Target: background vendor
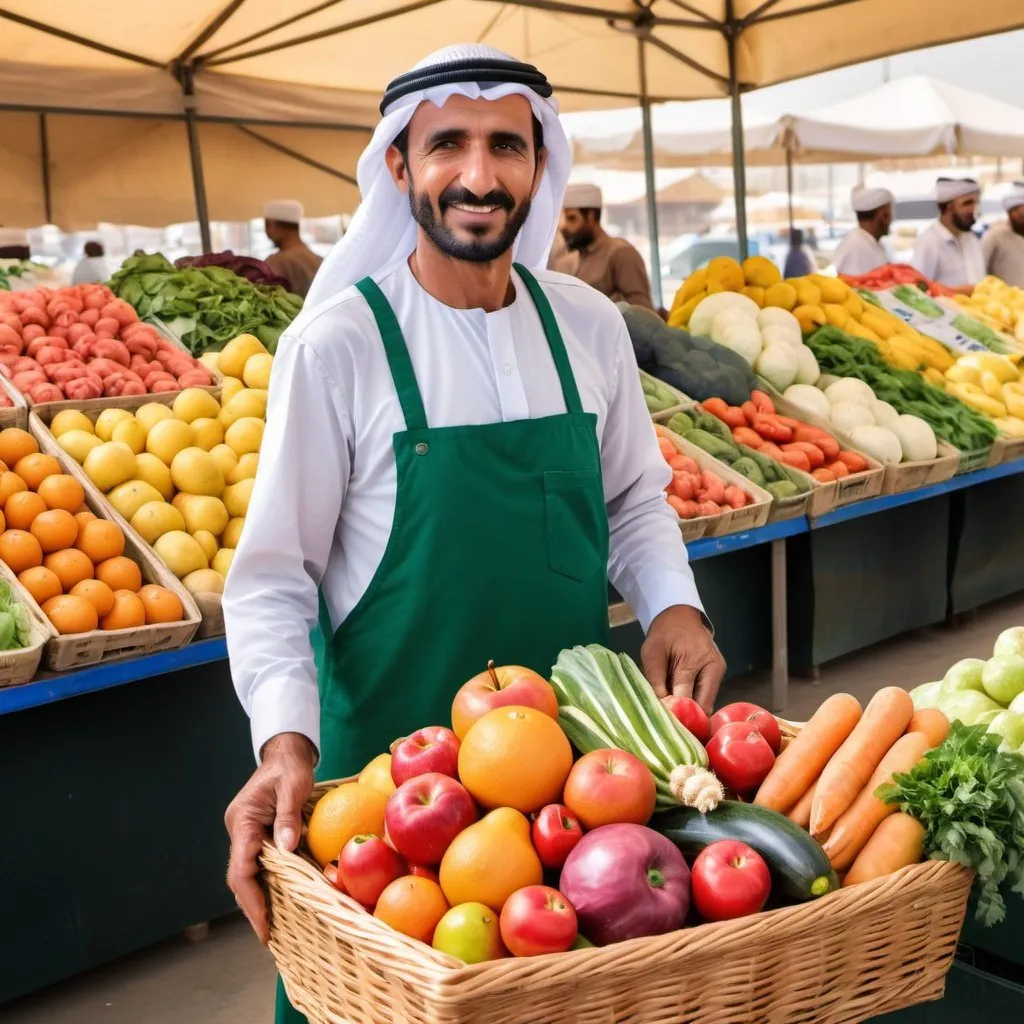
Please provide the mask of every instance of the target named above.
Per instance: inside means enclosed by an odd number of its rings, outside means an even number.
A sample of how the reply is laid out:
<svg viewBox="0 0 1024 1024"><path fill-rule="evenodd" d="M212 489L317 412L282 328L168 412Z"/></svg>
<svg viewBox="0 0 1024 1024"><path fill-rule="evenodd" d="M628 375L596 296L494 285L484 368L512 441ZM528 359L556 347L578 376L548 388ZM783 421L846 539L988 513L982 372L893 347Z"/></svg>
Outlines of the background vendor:
<svg viewBox="0 0 1024 1024"><path fill-rule="evenodd" d="M973 179L955 179L940 177L937 182L935 195L940 216L917 237L911 265L927 278L952 289L967 293L985 276L985 259L979 239L973 230L981 198L981 186Z"/></svg>
<svg viewBox="0 0 1024 1024"><path fill-rule="evenodd" d="M994 225L982 239L982 250L985 257L987 272L1013 286L1024 288L1024 181L1017 181L1003 200L1003 206L1007 214L1007 220Z"/></svg>
<svg viewBox="0 0 1024 1024"><path fill-rule="evenodd" d="M836 250L834 264L838 273L854 276L864 275L890 262L889 256L881 240L889 233L893 219L894 195L884 188L870 188L860 185L851 190L851 204L859 225L846 235Z"/></svg>
<svg viewBox="0 0 1024 1024"><path fill-rule="evenodd" d="M302 204L294 199L271 201L264 206L265 232L278 249L268 257L266 262L274 272L289 282L291 292L304 298L322 262L322 258L312 251L300 238L300 227L304 212Z"/></svg>

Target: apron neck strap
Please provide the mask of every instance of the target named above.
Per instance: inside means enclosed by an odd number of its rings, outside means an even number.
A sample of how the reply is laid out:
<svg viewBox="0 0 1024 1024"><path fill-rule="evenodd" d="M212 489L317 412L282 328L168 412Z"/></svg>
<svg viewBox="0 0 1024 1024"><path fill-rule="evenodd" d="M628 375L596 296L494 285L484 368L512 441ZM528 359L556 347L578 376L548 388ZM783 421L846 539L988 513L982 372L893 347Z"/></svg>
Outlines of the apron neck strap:
<svg viewBox="0 0 1024 1024"><path fill-rule="evenodd" d="M576 382L565 345L552 308L548 299L534 275L522 265L514 263L514 269L524 282L537 310L559 377L567 410L571 414L578 414L584 411Z"/></svg>
<svg viewBox="0 0 1024 1024"><path fill-rule="evenodd" d="M359 281L355 286L366 300L373 314L383 342L390 369L399 399L407 430L424 429L428 426L425 411L406 343L393 309L375 281L370 276Z"/></svg>

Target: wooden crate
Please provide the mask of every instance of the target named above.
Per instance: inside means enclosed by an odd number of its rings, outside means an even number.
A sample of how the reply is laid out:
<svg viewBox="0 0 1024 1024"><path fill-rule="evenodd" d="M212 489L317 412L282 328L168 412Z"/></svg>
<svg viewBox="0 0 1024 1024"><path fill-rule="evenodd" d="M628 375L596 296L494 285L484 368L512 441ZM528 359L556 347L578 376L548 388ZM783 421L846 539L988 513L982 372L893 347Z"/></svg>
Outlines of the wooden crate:
<svg viewBox="0 0 1024 1024"><path fill-rule="evenodd" d="M641 370L637 370L641 380L645 379L656 382L659 387L665 389L677 398L677 403L663 411L649 414L653 422L662 424L666 423L679 412L693 407L696 403L692 399L665 382Z"/></svg>
<svg viewBox="0 0 1024 1024"><path fill-rule="evenodd" d="M0 688L29 683L37 673L45 646L56 634L49 621L6 563L0 561L0 578L7 582L15 596L26 609L30 618L31 632L29 644L21 649L0 652Z"/></svg>
<svg viewBox="0 0 1024 1024"><path fill-rule="evenodd" d="M114 521L125 534L125 553L139 564L144 582L158 584L174 592L182 602L186 618L176 623L156 624L122 630L97 630L82 634L53 637L46 645L43 662L53 670L73 669L121 657L138 656L181 647L190 642L199 628L201 617L195 600L152 550L109 503L75 460L61 448L39 415L34 410L29 417L29 428L39 443L41 450L56 457L66 472L79 481L85 492L86 505L97 517Z"/></svg>
<svg viewBox="0 0 1024 1024"><path fill-rule="evenodd" d="M10 427L18 427L27 430L28 414L28 402L25 396L4 376L0 373L0 390L9 397L12 403L12 407L0 407L0 429Z"/></svg>
<svg viewBox="0 0 1024 1024"><path fill-rule="evenodd" d="M1024 438L1011 437L1005 434L1001 434L993 444L987 465L991 467L1002 463L1014 461L1024 457Z"/></svg>
<svg viewBox="0 0 1024 1024"><path fill-rule="evenodd" d="M886 495L900 493L947 481L956 474L960 461L960 452L944 441L939 440L937 459L912 462L906 462L893 466L886 466L881 493Z"/></svg>

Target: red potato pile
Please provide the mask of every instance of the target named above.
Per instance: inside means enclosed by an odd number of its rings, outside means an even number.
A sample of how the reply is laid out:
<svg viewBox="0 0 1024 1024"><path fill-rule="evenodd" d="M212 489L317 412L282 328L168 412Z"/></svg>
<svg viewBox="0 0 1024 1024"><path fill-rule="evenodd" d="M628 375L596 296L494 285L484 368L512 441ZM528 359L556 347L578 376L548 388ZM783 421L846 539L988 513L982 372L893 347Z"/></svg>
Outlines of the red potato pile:
<svg viewBox="0 0 1024 1024"><path fill-rule="evenodd" d="M180 391L190 387L209 386L214 382L207 368L158 333L154 326L142 323L133 307L99 283L55 289L40 288L19 292L0 292L0 371L34 404L56 401Z"/></svg>
<svg viewBox="0 0 1024 1024"><path fill-rule="evenodd" d="M866 459L858 453L841 449L838 441L828 432L795 419L777 414L771 398L765 393L755 390L741 407L731 406L719 397L701 402L702 408L722 421L731 428L734 441L756 450L765 456L808 473L820 483L827 483L869 469Z"/></svg>
<svg viewBox="0 0 1024 1024"><path fill-rule="evenodd" d="M740 509L753 502L753 498L737 485L727 485L716 473L702 469L694 459L681 453L672 441L666 428L655 425L660 449L666 461L673 470L673 480L666 490L667 501L681 519L692 519L719 515L732 509Z"/></svg>

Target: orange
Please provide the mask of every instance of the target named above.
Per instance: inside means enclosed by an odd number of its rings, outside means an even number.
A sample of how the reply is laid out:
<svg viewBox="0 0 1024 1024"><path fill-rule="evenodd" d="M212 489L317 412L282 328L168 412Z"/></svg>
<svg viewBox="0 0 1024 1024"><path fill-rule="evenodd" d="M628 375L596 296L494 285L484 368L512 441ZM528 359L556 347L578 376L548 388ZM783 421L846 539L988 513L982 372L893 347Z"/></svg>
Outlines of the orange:
<svg viewBox="0 0 1024 1024"><path fill-rule="evenodd" d="M388 797L374 788L357 782L342 784L324 795L314 808L307 827L307 842L310 852L322 868L337 858L346 842L355 835L366 834L384 835L384 813Z"/></svg>
<svg viewBox="0 0 1024 1024"><path fill-rule="evenodd" d="M25 430L18 428L8 428L0 431L0 459L10 467L23 458L39 451L38 444L33 436Z"/></svg>
<svg viewBox="0 0 1024 1024"><path fill-rule="evenodd" d="M142 585L142 578L140 568L132 559L125 556L119 555L98 563L95 568L95 578L107 584L113 591L125 590L135 594Z"/></svg>
<svg viewBox="0 0 1024 1024"><path fill-rule="evenodd" d="M37 452L24 457L15 464L15 472L23 479L30 489L37 490L44 479L52 475L61 474L60 464L53 456Z"/></svg>
<svg viewBox="0 0 1024 1024"><path fill-rule="evenodd" d="M62 591L60 581L52 571L42 566L37 566L26 570L19 574L18 579L40 607L50 599L61 595Z"/></svg>
<svg viewBox="0 0 1024 1024"><path fill-rule="evenodd" d="M16 575L28 569L41 565L43 561L43 553L38 540L32 534L25 531L7 529L0 537L0 558Z"/></svg>
<svg viewBox="0 0 1024 1024"><path fill-rule="evenodd" d="M34 519L40 514L48 510L46 503L37 493L26 490L16 492L9 497L4 507L7 525L12 529L29 530Z"/></svg>
<svg viewBox="0 0 1024 1024"><path fill-rule="evenodd" d="M119 589L114 592L114 605L110 612L100 619L100 628L104 630L113 630L135 628L145 625L146 621L145 607L136 593L128 590Z"/></svg>
<svg viewBox="0 0 1024 1024"><path fill-rule="evenodd" d="M374 915L397 931L427 944L431 943L435 929L443 916L450 908L439 885L431 879L410 875L401 877L388 885L381 894L376 905Z"/></svg>
<svg viewBox="0 0 1024 1024"><path fill-rule="evenodd" d="M97 629L98 616L94 607L87 599L71 595L63 595L52 598L43 605L43 610L60 634L72 634L88 632Z"/></svg>
<svg viewBox="0 0 1024 1024"><path fill-rule="evenodd" d="M38 540L44 552L49 553L72 547L77 539L78 529L77 523L71 513L62 509L53 509L39 514L32 522L31 532Z"/></svg>
<svg viewBox="0 0 1024 1024"><path fill-rule="evenodd" d="M45 478L38 488L38 494L44 499L49 509L64 509L70 514L76 514L84 502L84 489L80 483L68 474L59 473Z"/></svg>
<svg viewBox="0 0 1024 1024"><path fill-rule="evenodd" d="M87 509L84 508L75 514L75 519L79 526L79 532L81 537L81 532L86 523L96 520L97 516Z"/></svg>
<svg viewBox="0 0 1024 1024"><path fill-rule="evenodd" d="M94 517L82 526L76 545L82 551L96 564L123 554L125 545L123 532L118 525L108 520L101 520Z"/></svg>
<svg viewBox="0 0 1024 1024"><path fill-rule="evenodd" d="M94 573L93 563L80 551L74 548L70 548L47 555L44 561L45 566L53 571L59 578L65 594L69 593L73 587L84 580L91 579Z"/></svg>
<svg viewBox="0 0 1024 1024"><path fill-rule="evenodd" d="M91 602L95 607L100 617L107 615L114 608L115 596L113 591L106 583L93 579L87 579L76 584L69 592L73 595L83 597Z"/></svg>
<svg viewBox="0 0 1024 1024"><path fill-rule="evenodd" d="M183 604L176 594L166 588L158 585L151 584L142 587L137 594L145 607L146 624L174 622L179 621L184 617Z"/></svg>
<svg viewBox="0 0 1024 1024"><path fill-rule="evenodd" d="M27 485L23 479L15 473L11 471L5 471L0 476L0 504L5 506L10 497L15 493L27 491L28 489Z"/></svg>
<svg viewBox="0 0 1024 1024"><path fill-rule="evenodd" d="M7 529L7 525L6 520L3 513L0 511L0 533Z"/></svg>
<svg viewBox="0 0 1024 1024"><path fill-rule="evenodd" d="M471 902L483 903L499 913L506 901L516 890L543 882L543 868L531 841L531 824L524 815L508 807L502 807L491 812L456 836L443 856L439 871L440 884L448 901L453 905Z"/></svg>
<svg viewBox="0 0 1024 1024"><path fill-rule="evenodd" d="M555 720L537 709L519 706L493 709L477 720L463 738L459 753L458 768L461 781L478 803L488 808L511 807L526 814L539 810L547 804L560 802L563 788L572 766L572 751L568 740Z"/></svg>

